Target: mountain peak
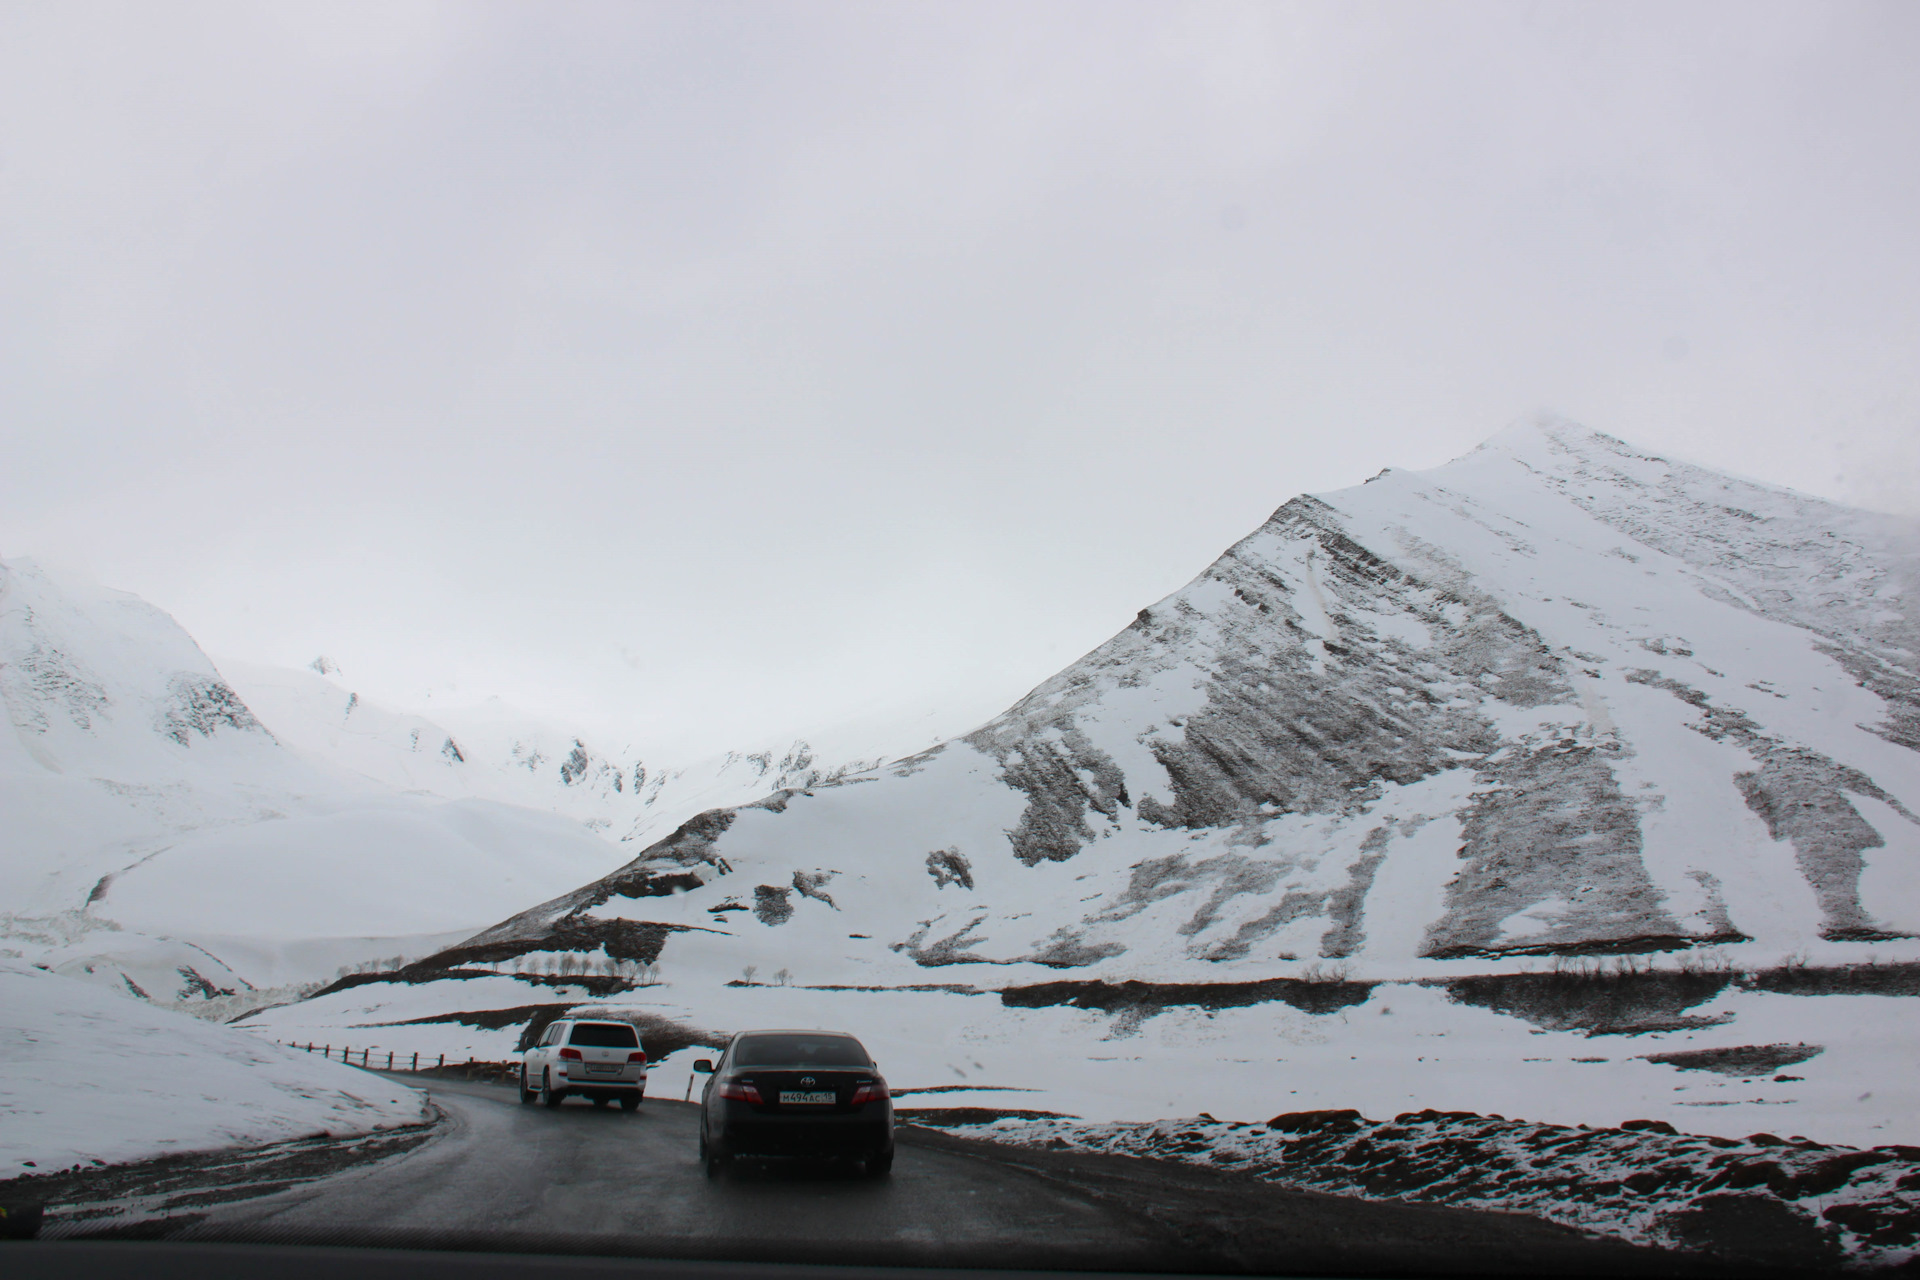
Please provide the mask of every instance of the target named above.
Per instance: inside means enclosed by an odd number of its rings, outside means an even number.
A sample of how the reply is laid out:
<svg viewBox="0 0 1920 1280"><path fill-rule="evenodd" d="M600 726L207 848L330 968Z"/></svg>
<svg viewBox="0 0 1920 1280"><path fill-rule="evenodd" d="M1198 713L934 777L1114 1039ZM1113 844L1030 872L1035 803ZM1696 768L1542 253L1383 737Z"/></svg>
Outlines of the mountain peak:
<svg viewBox="0 0 1920 1280"><path fill-rule="evenodd" d="M1559 414L1544 410L1515 419L1468 454L1503 454L1531 464L1571 455L1591 460L1595 455L1612 454L1651 458L1634 450L1622 440Z"/></svg>

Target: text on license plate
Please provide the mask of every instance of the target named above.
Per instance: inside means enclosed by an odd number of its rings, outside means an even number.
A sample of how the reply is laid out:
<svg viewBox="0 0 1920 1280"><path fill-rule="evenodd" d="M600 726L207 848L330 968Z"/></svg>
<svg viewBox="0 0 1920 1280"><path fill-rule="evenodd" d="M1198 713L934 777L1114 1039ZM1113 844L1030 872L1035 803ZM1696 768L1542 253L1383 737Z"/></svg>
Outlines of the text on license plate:
<svg viewBox="0 0 1920 1280"><path fill-rule="evenodd" d="M836 1093L832 1091L780 1091L779 1102L783 1105L806 1104L834 1104L837 1100Z"/></svg>

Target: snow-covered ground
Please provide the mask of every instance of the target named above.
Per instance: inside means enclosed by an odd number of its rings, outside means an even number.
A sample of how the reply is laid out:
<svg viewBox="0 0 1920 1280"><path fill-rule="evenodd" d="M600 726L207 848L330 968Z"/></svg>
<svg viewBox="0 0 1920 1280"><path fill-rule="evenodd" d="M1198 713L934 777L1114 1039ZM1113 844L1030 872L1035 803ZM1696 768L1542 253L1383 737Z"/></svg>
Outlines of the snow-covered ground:
<svg viewBox="0 0 1920 1280"><path fill-rule="evenodd" d="M253 1036L153 1007L96 987L0 958L0 1178L86 1165L119 1163L161 1155L257 1145L324 1132L338 1137L424 1121L425 1094L379 1076L281 1048Z"/></svg>
<svg viewBox="0 0 1920 1280"><path fill-rule="evenodd" d="M1672 969L1678 990L1648 992L1641 977L1583 988L1548 971L1491 990L1468 981L1310 984L1273 991L1006 988L859 991L787 986L734 986L669 969L667 982L601 995L553 976L483 976L419 983L376 981L252 1015L236 1026L275 1040L497 1061L512 1058L528 1021L572 1008L644 1014L722 1040L727 1033L757 1026L821 1026L851 1031L867 1042L896 1090L940 1090L902 1105L994 1106L1109 1121L1198 1114L1251 1122L1292 1110L1352 1107L1374 1116L1428 1108L1494 1112L1540 1122L1613 1126L1632 1118L1660 1119L1683 1131L1727 1135L1771 1130L1852 1145L1920 1142L1920 1075L1915 1072L1914 1024L1920 986L1907 974L1904 994L1797 994L1779 975L1713 976L1695 985ZM655 1066L651 1091L680 1097L691 1052Z"/></svg>

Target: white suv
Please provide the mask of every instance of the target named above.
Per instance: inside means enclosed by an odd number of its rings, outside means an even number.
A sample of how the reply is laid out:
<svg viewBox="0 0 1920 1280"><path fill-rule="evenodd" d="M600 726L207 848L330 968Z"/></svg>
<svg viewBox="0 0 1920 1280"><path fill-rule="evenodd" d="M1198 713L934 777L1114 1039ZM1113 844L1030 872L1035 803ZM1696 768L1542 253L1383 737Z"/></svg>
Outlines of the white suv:
<svg viewBox="0 0 1920 1280"><path fill-rule="evenodd" d="M523 1053L520 1082L520 1101L524 1104L542 1096L548 1107L557 1107L568 1095L580 1095L600 1107L617 1098L624 1109L635 1110L643 1100L648 1062L636 1029L630 1022L564 1019L551 1023L538 1043Z"/></svg>

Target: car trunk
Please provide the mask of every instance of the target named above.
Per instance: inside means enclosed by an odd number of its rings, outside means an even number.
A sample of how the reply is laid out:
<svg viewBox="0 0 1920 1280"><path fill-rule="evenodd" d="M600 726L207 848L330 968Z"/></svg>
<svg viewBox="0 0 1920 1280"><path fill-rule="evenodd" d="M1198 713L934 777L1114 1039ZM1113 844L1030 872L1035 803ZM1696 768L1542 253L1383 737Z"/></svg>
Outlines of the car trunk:
<svg viewBox="0 0 1920 1280"><path fill-rule="evenodd" d="M840 1068L754 1068L740 1072L737 1078L756 1087L764 1101L756 1110L795 1116L844 1113L851 1110L851 1099L858 1085L876 1081L872 1069Z"/></svg>

